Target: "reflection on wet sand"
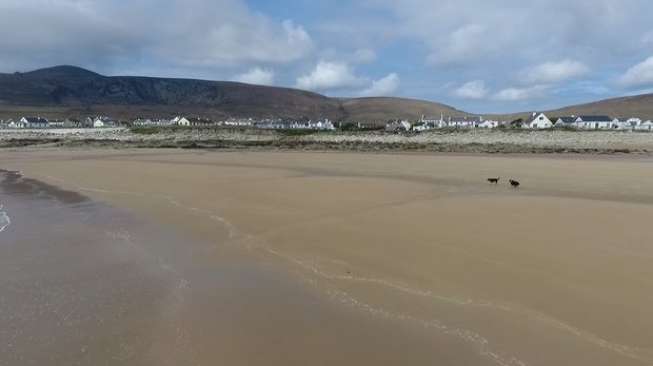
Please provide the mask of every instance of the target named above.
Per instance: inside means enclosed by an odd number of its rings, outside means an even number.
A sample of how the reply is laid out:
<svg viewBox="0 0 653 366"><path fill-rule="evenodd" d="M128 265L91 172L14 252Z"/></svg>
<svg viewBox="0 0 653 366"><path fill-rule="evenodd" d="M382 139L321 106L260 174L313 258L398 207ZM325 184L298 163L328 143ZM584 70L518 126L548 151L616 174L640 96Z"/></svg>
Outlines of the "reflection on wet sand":
<svg viewBox="0 0 653 366"><path fill-rule="evenodd" d="M653 179L650 160L506 158L404 155L151 152L131 152L129 159L117 152L52 152L16 153L14 160L0 160L0 164L49 183L45 186L32 182L30 191L15 176L13 200L20 192L47 191L66 197L71 190L91 200L56 204L73 211L93 208L123 219L117 227L112 220L94 221L111 245L97 242L110 269L115 258L131 262L149 282L136 297L153 304L146 308L123 306L132 317L116 323L116 335L105 339L131 339L118 331L141 317L149 326L135 326L134 343L123 364L276 364L344 364L539 365L562 364L591 365L646 365L653 362L653 299L648 295L653 289L653 234L646 226L653 214ZM523 185L519 190L487 184L485 176L517 176ZM72 225L80 218L61 221L59 227L84 227L76 232L94 243L97 236L87 225ZM36 243L58 230L41 224L31 240ZM12 224L9 241L26 237L20 226ZM76 258L94 258L75 247ZM96 205L99 200L130 212ZM20 262L21 255L7 258L6 263ZM102 334L103 327L83 332ZM63 254L65 246L50 246ZM139 281L120 281L127 287ZM44 215L45 223L58 221ZM114 348L106 354L122 354Z"/></svg>

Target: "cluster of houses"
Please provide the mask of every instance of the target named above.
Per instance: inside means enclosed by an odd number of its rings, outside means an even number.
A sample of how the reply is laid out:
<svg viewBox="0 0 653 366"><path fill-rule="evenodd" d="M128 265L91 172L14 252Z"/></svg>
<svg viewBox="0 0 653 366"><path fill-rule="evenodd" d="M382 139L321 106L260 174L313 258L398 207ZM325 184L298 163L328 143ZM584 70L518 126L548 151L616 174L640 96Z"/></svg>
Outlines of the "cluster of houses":
<svg viewBox="0 0 653 366"><path fill-rule="evenodd" d="M197 127L209 127L211 126L231 128L246 128L269 129L281 130L292 129L315 130L335 130L335 126L329 119L319 120L295 120L273 119L253 120L255 119L231 119L220 121L214 121L209 119L199 118L191 118L182 116L178 116L170 120L161 120L139 119L135 120L132 124L134 126L174 126Z"/></svg>
<svg viewBox="0 0 653 366"><path fill-rule="evenodd" d="M405 120L398 120L387 123L384 129L388 132L420 132L435 129L472 129L476 128L491 129L502 127L529 129L545 129L560 128L580 130L613 130L644 131L653 132L653 123L650 119L645 121L639 118L612 118L608 116L568 116L552 118L543 113L532 113L527 120L519 119L511 122L488 119L481 117L453 117L427 118L423 116L417 123L411 123Z"/></svg>
<svg viewBox="0 0 653 366"><path fill-rule="evenodd" d="M653 123L650 119L645 121L639 118L614 118L603 115L592 115L568 116L553 118L549 118L545 113L533 113L530 118L526 121L525 127L535 129L562 128L566 128L582 130L624 130L647 131L653 132Z"/></svg>
<svg viewBox="0 0 653 366"><path fill-rule="evenodd" d="M389 122L385 127L386 132L409 132L407 131L421 132L434 129L445 129L449 128L458 129L475 129L473 128L490 129L497 128L505 124L505 122L489 119L485 119L482 117L448 117L440 116L440 118L427 118L424 115L418 122L413 124L405 120L400 120Z"/></svg>
<svg viewBox="0 0 653 366"><path fill-rule="evenodd" d="M116 127L121 126L119 122L108 117L104 116L99 116L95 117L88 117L84 119L76 119L72 118L62 119L48 119L41 117L22 117L16 120L12 119L4 120L0 120L0 129L37 129L60 128L95 128Z"/></svg>
<svg viewBox="0 0 653 366"><path fill-rule="evenodd" d="M645 121L639 118L612 118L608 116L567 116L551 118L544 113L533 113L526 120L520 119L511 122L488 119L481 117L450 117L428 118L424 116L415 123L404 120L397 120L389 122L385 125L386 132L421 132L434 129L444 129L448 128L459 129L492 129L502 127L530 129L543 129L560 128L580 130L620 130L653 132L653 123L650 119ZM120 122L104 115L82 119L48 119L41 117L23 117L19 119L0 120L0 129L35 129L58 128L102 128L128 126L141 127L149 126L156 127L174 126L195 127L205 127L246 128L277 130L317 130L330 131L336 129L336 125L328 119L312 120L264 119L260 120L248 119L230 119L219 121L204 118L180 116L170 119L147 119L139 118L130 122ZM363 129L359 122L356 128Z"/></svg>
<svg viewBox="0 0 653 366"><path fill-rule="evenodd" d="M205 118L178 116L172 119L153 119L139 118L127 123L117 121L104 116L90 117L81 120L68 118L64 120L54 119L49 120L42 117L23 117L17 120L10 119L0 121L0 129L36 129L59 128L100 128L125 126L144 127L167 127L172 126L195 127L255 128L262 129L274 129L279 130L292 129L315 130L335 130L335 126L329 119L319 120L293 120L271 119L255 120L251 119L232 119L217 121Z"/></svg>

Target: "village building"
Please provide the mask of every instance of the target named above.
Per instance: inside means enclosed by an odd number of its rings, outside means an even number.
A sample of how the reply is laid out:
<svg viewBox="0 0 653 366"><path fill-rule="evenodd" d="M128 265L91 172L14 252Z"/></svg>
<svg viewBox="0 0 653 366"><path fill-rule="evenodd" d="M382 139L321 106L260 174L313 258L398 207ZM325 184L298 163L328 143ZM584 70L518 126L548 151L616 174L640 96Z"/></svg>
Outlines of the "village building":
<svg viewBox="0 0 653 366"><path fill-rule="evenodd" d="M165 126L176 125L178 121L178 119L169 120L167 119L151 119L147 118L147 119L138 118L131 123L133 127L134 126L140 127L143 126L158 126L156 127Z"/></svg>
<svg viewBox="0 0 653 366"><path fill-rule="evenodd" d="M637 131L642 131L653 132L653 121L649 120L642 122L634 128Z"/></svg>
<svg viewBox="0 0 653 366"><path fill-rule="evenodd" d="M118 122L108 117L104 116L100 116L95 118L94 117L92 127L95 128L105 128L118 126Z"/></svg>
<svg viewBox="0 0 653 366"><path fill-rule="evenodd" d="M574 116L563 116L565 117L560 117L555 120L554 127L559 128L576 128L576 117Z"/></svg>
<svg viewBox="0 0 653 366"><path fill-rule="evenodd" d="M172 124L180 126L186 126L184 127L191 126L191 123L189 119L185 117L181 116L177 116L172 120Z"/></svg>
<svg viewBox="0 0 653 366"><path fill-rule="evenodd" d="M10 124L14 123L13 119L9 119L7 120L3 120L1 124L0 122L0 128L7 129L7 128L11 128L10 125Z"/></svg>
<svg viewBox="0 0 653 366"><path fill-rule="evenodd" d="M66 122L62 119L52 119L54 120L49 120L48 125L49 128L63 128L65 123Z"/></svg>
<svg viewBox="0 0 653 366"><path fill-rule="evenodd" d="M621 130L629 130L633 127L629 121L631 120L627 118L614 118L613 121L612 125L612 129Z"/></svg>
<svg viewBox="0 0 653 366"><path fill-rule="evenodd" d="M68 119L64 120L63 127L66 128L82 128L83 126L83 124L80 120L72 118L66 118Z"/></svg>
<svg viewBox="0 0 653 366"><path fill-rule="evenodd" d="M474 119L470 119L467 117L449 117L445 122L443 127L456 128L465 128L463 129L471 128L475 128L479 122L478 120Z"/></svg>
<svg viewBox="0 0 653 366"><path fill-rule="evenodd" d="M534 112L531 116L526 122L526 128L535 129L548 129L553 127L553 123L544 113L540 113Z"/></svg>
<svg viewBox="0 0 653 366"><path fill-rule="evenodd" d="M328 119L324 120L312 121L309 121L309 127L310 129L319 130L335 130L335 127L333 123Z"/></svg>
<svg viewBox="0 0 653 366"><path fill-rule="evenodd" d="M578 116L575 122L577 128L582 129L600 129L604 130L611 129L613 124L613 119L607 116L602 116Z"/></svg>
<svg viewBox="0 0 653 366"><path fill-rule="evenodd" d="M253 122L250 118L249 120L228 120L221 123L222 125L230 127L249 127L253 126Z"/></svg>
<svg viewBox="0 0 653 366"><path fill-rule="evenodd" d="M215 125L214 121L207 119L200 118L196 117L197 118L182 118L182 119L178 121L178 125L180 122L185 124L179 124L182 126L203 127L206 127Z"/></svg>
<svg viewBox="0 0 653 366"><path fill-rule="evenodd" d="M633 129L637 126L641 124L643 121L639 118L632 117L634 118L629 118L627 121Z"/></svg>
<svg viewBox="0 0 653 366"><path fill-rule="evenodd" d="M15 120L9 120L7 124L7 128L16 129L23 129L28 128L28 123L23 121L24 120L13 121Z"/></svg>
<svg viewBox="0 0 653 366"><path fill-rule="evenodd" d="M335 130L335 125L328 119L324 120L320 120L316 121L311 120L305 121L293 121L271 120L266 121L257 123L253 126L260 129L290 129L313 130Z"/></svg>
<svg viewBox="0 0 653 366"><path fill-rule="evenodd" d="M424 129L432 129L445 127L444 116L442 115L438 118L426 118L423 114L419 122L427 128Z"/></svg>
<svg viewBox="0 0 653 366"><path fill-rule="evenodd" d="M138 118L132 122L132 126L138 127L145 126L149 126L153 125L153 121L149 119L144 119Z"/></svg>
<svg viewBox="0 0 653 366"><path fill-rule="evenodd" d="M417 132L421 132L433 129L436 127L432 124L428 124L420 121L420 122L415 123L412 127L412 130Z"/></svg>
<svg viewBox="0 0 653 366"><path fill-rule="evenodd" d="M498 128L500 124L500 122L496 120L484 120L480 122L477 127L480 128L491 129Z"/></svg>
<svg viewBox="0 0 653 366"><path fill-rule="evenodd" d="M44 118L38 117L23 117L20 119L21 125L23 127L16 127L19 128L35 128L33 129L40 128L47 128L48 126L48 120Z"/></svg>
<svg viewBox="0 0 653 366"><path fill-rule="evenodd" d="M403 120L401 121L393 121L386 124L385 129L388 132L395 132L393 133L402 132L406 132L411 130L412 126L408 121Z"/></svg>

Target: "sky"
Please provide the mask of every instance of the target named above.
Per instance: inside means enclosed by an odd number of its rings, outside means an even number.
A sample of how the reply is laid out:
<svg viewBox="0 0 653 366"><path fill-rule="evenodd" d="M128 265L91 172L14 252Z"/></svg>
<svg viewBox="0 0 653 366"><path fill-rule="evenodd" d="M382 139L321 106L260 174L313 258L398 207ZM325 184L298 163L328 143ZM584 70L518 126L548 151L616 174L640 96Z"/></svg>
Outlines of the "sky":
<svg viewBox="0 0 653 366"><path fill-rule="evenodd" d="M0 72L26 71L60 64L76 65L107 75L136 75L224 80L305 89L331 96L400 96L441 102L469 112L490 113L542 110L612 97L653 92L653 1L643 0L322 0L0 0Z"/></svg>

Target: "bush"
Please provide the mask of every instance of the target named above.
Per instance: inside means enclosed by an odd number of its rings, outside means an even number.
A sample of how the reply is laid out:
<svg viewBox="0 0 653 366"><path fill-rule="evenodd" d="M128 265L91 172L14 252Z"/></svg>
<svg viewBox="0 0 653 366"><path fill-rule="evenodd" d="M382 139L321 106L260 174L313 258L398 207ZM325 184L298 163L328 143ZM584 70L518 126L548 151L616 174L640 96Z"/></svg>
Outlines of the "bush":
<svg viewBox="0 0 653 366"><path fill-rule="evenodd" d="M133 127L129 130L134 134L151 135L156 134L160 132L160 128L151 126L140 126L138 127Z"/></svg>
<svg viewBox="0 0 653 366"><path fill-rule="evenodd" d="M276 130L277 133L283 136L305 136L314 134L318 131L314 130L302 129L282 129L280 130Z"/></svg>

